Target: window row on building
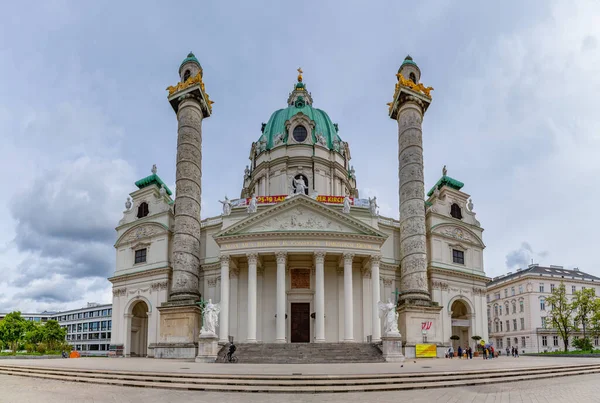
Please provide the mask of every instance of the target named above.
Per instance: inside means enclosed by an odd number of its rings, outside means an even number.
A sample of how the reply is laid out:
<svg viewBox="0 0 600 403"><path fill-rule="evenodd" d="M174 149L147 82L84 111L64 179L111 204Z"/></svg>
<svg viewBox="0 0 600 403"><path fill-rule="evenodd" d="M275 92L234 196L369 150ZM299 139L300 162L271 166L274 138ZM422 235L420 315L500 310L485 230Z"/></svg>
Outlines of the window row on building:
<svg viewBox="0 0 600 403"><path fill-rule="evenodd" d="M71 314L60 316L52 318L60 322L71 321L75 320L91 318L100 317L108 317L112 316L112 308L105 309L92 311L82 312Z"/></svg>
<svg viewBox="0 0 600 403"><path fill-rule="evenodd" d="M108 331L112 330L112 320L105 321L97 321L93 322L79 323L64 325L62 327L66 328L68 334L73 333L89 332L100 331Z"/></svg>

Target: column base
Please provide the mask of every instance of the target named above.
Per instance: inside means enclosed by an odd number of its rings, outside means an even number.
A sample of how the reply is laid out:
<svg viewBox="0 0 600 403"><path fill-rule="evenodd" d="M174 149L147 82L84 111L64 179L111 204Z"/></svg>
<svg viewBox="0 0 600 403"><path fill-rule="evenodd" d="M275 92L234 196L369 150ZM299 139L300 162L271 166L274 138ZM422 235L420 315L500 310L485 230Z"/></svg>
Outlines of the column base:
<svg viewBox="0 0 600 403"><path fill-rule="evenodd" d="M247 343L252 344L256 344L257 342L257 340L255 339L248 339L244 342Z"/></svg>
<svg viewBox="0 0 600 403"><path fill-rule="evenodd" d="M324 339L317 339L313 342L316 343L324 343L327 341Z"/></svg>
<svg viewBox="0 0 600 403"><path fill-rule="evenodd" d="M357 342L353 339L345 339L344 338L343 343L354 343Z"/></svg>
<svg viewBox="0 0 600 403"><path fill-rule="evenodd" d="M169 302L157 308L160 313L160 325L159 342L152 346L154 351L154 358L166 358L193 359L197 356L198 342L197 344L200 328L200 308L194 304L180 305L179 302L173 304Z"/></svg>
<svg viewBox="0 0 600 403"><path fill-rule="evenodd" d="M276 338L275 343L287 343L287 340L283 339L277 339Z"/></svg>

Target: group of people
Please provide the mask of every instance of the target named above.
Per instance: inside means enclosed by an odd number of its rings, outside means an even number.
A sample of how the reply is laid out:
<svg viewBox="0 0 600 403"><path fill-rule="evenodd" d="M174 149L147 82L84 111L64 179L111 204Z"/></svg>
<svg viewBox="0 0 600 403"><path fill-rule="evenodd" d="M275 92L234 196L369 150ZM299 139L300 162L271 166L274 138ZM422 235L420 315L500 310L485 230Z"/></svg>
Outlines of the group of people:
<svg viewBox="0 0 600 403"><path fill-rule="evenodd" d="M515 358L518 358L519 356L519 352L517 347L513 346L512 348L506 347L506 352L507 356L511 355Z"/></svg>
<svg viewBox="0 0 600 403"><path fill-rule="evenodd" d="M467 346L463 349L460 345L457 350L457 355L459 359L465 358L466 359L472 359L473 357L473 353L472 348ZM446 358L448 358L452 359L454 355L454 350L452 346L450 346L445 354Z"/></svg>

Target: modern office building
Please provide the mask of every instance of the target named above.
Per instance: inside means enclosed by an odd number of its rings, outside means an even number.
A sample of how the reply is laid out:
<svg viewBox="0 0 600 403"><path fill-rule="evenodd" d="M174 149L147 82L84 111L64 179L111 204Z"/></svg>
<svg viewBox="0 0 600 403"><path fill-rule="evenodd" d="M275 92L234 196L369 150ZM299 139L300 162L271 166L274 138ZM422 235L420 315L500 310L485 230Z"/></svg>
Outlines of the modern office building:
<svg viewBox="0 0 600 403"><path fill-rule="evenodd" d="M26 313L21 313L22 316L31 321L43 323L49 320L55 320L59 322L60 326L67 329L66 341L70 344L83 355L107 355L108 353L111 336L112 326L112 305L108 304L88 303L86 307L78 309L60 312ZM6 316L6 313L0 313L0 321Z"/></svg>
<svg viewBox="0 0 600 403"><path fill-rule="evenodd" d="M521 269L494 278L487 285L487 310L489 339L498 348L503 350L517 346L521 352L532 353L560 350L564 349L564 343L557 331L549 328L546 323L546 318L551 308L546 300L554 289L564 282L569 300L573 297L575 291L585 288L592 288L596 289L596 295L600 295L600 278L585 273L577 269L568 270L560 266L543 267L533 263L525 269ZM570 338L568 347L573 350L573 339L583 335L579 332L574 332ZM599 346L599 341L597 337L592 341L595 346Z"/></svg>

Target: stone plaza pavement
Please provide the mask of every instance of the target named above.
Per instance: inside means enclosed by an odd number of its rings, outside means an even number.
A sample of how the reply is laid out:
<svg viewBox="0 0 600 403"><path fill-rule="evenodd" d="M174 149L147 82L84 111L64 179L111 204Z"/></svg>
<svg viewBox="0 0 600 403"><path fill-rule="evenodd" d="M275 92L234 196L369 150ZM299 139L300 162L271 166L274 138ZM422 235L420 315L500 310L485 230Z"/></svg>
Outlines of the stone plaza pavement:
<svg viewBox="0 0 600 403"><path fill-rule="evenodd" d="M348 403L361 402L396 403L405 401L413 403L433 402L438 403L501 403L508 402L539 403L563 402L584 403L600 401L600 385L597 375L574 376L540 380L508 383L499 383L485 386L442 388L396 392L345 393L329 394L274 394L201 392L97 385L55 381L23 377L0 375L0 403L73 403L77 402L112 403L243 403L314 403L319 402L326 403L341 402Z"/></svg>
<svg viewBox="0 0 600 403"><path fill-rule="evenodd" d="M344 393L329 394L223 393L97 385L14 376L0 375L0 402L112 402L116 403L135 402L155 403L162 402L213 402L225 403L242 402L271 403L283 401L287 403L306 402L364 402L395 403L399 401L448 403L453 402L600 402L600 388L599 375L581 375L531 381L511 382L499 382L483 386L440 388L394 392ZM151 372L221 373L238 374L329 374L386 373L480 370L484 372L489 369L547 366L582 363L599 363L599 359L571 358L524 357L516 359L509 357L502 357L496 360L486 361L481 359L465 360L452 359L418 360L408 360L402 368L399 364L321 364L317 365L209 364L198 364L193 362L157 360L140 358L124 359L87 358L81 359L26 360L0 360L0 365L31 365L49 367L125 370Z"/></svg>

